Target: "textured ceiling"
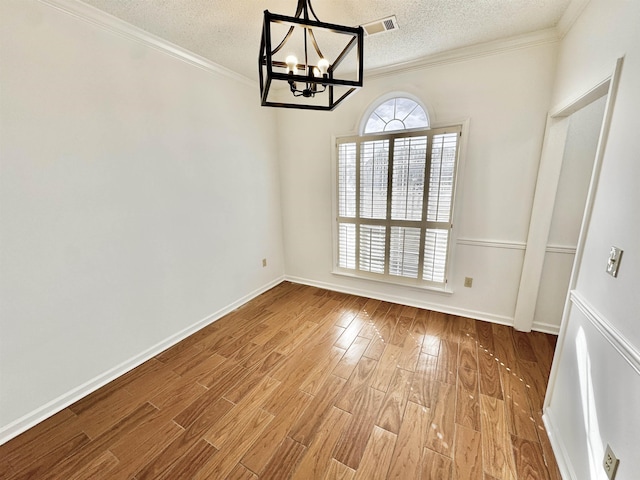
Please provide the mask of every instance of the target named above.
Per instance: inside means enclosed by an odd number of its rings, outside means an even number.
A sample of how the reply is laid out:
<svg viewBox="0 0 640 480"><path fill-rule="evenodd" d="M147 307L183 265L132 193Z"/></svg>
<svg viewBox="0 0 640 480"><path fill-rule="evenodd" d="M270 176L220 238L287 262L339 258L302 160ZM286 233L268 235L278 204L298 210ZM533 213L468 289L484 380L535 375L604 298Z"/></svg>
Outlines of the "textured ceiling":
<svg viewBox="0 0 640 480"><path fill-rule="evenodd" d="M392 15L397 17L399 30L365 38L365 71L415 60L444 51L544 29L556 26L566 9L573 0L316 0L311 2L320 21L353 26L361 25ZM297 0L84 0L82 1L251 79L257 80L257 61L264 10L289 16L294 15Z"/></svg>

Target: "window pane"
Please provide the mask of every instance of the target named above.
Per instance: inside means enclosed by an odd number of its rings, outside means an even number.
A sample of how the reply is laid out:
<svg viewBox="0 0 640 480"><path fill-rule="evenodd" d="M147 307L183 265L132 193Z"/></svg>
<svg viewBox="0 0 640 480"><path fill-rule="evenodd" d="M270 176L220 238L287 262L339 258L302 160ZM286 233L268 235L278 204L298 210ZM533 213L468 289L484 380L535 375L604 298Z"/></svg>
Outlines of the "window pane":
<svg viewBox="0 0 640 480"><path fill-rule="evenodd" d="M392 177L392 191L391 218L397 220L413 220L420 221L422 217L427 140L427 136L400 138L394 141L394 157Z"/></svg>
<svg viewBox="0 0 640 480"><path fill-rule="evenodd" d="M448 230L442 229L426 229L425 244L423 271L423 279L430 281L442 283L445 281L445 273L447 253L448 234Z"/></svg>
<svg viewBox="0 0 640 480"><path fill-rule="evenodd" d="M374 113L369 118L365 127L364 133L368 133L383 132L386 124L386 122L384 121Z"/></svg>
<svg viewBox="0 0 640 480"><path fill-rule="evenodd" d="M427 221L449 222L451 212L453 188L456 153L456 149L458 137L458 133L444 134L434 135L433 140L431 154L431 165L427 213Z"/></svg>
<svg viewBox="0 0 640 480"><path fill-rule="evenodd" d="M407 129L426 128L430 125L425 111L416 101L403 97L399 97L384 102L377 107L367 120L364 131L364 133L376 133L386 131L397 131Z"/></svg>
<svg viewBox="0 0 640 480"><path fill-rule="evenodd" d="M350 224L340 223L338 227L338 243L339 241L338 249L338 264L342 268L356 269L356 224Z"/></svg>
<svg viewBox="0 0 640 480"><path fill-rule="evenodd" d="M339 144L338 151L338 215L342 217L355 217L356 213L356 191L357 187L356 176L356 143Z"/></svg>
<svg viewBox="0 0 640 480"><path fill-rule="evenodd" d="M360 270L370 272L383 274L385 269L384 267L385 261L385 245L386 227L382 226L360 225L360 255L359 264Z"/></svg>
<svg viewBox="0 0 640 480"><path fill-rule="evenodd" d="M369 218L382 219L386 218L387 202L388 154L389 144L388 140L365 142L361 144L360 173L360 216L363 218Z"/></svg>
<svg viewBox="0 0 640 480"><path fill-rule="evenodd" d="M385 123L390 121L395 118L395 99L391 99L383 103L377 107L372 115L376 115L382 119Z"/></svg>
<svg viewBox="0 0 640 480"><path fill-rule="evenodd" d="M428 119L426 113L423 108L418 105L404 121L407 129L422 128L427 128L429 125Z"/></svg>
<svg viewBox="0 0 640 480"><path fill-rule="evenodd" d="M395 118L403 121L410 116L416 107L421 108L415 101L408 98L400 97L396 99L396 107Z"/></svg>
<svg viewBox="0 0 640 480"><path fill-rule="evenodd" d="M404 130L406 129L405 124L401 121L397 119L394 119L387 123L384 129L385 132L389 132L396 131Z"/></svg>
<svg viewBox="0 0 640 480"><path fill-rule="evenodd" d="M390 236L390 245L389 274L412 278L418 278L419 255L420 243L420 228L398 227L391 227Z"/></svg>

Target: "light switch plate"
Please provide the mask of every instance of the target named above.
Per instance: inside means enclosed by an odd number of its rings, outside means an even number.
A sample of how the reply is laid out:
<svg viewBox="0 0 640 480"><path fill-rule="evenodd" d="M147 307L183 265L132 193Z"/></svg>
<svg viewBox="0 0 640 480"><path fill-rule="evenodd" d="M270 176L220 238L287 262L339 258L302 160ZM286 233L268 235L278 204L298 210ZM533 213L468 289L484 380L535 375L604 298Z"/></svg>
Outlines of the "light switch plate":
<svg viewBox="0 0 640 480"><path fill-rule="evenodd" d="M607 263L606 272L612 276L617 277L618 270L621 258L623 251L619 247L612 246L610 250L608 262Z"/></svg>

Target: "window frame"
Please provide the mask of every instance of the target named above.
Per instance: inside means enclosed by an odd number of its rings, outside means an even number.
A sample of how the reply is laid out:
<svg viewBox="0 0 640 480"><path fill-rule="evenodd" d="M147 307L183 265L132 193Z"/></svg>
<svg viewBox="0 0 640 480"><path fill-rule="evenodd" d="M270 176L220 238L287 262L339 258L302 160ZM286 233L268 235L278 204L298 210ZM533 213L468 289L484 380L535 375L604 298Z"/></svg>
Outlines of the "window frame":
<svg viewBox="0 0 640 480"><path fill-rule="evenodd" d="M360 135L375 135L381 133L404 132L414 130L421 130L429 128L431 124L429 112L419 99L407 94L400 93L395 95L387 96L382 97L367 110L367 115L363 117L359 131ZM419 126L406 128L406 120L412 116L413 112L416 108L420 108L425 117L425 124ZM396 108L398 100L407 100L414 103L414 106L410 112L402 118L398 118ZM394 117L387 121L377 113L381 106L391 101L394 101ZM366 129L374 115L378 117L379 120L385 124L384 128L380 131L373 131L367 132ZM387 126L394 121L400 121L405 127L402 129L393 129L387 130Z"/></svg>
<svg viewBox="0 0 640 480"><path fill-rule="evenodd" d="M376 133L361 133L354 135L332 136L332 204L333 208L332 223L333 255L332 274L373 281L430 291L436 293L449 294L453 293L451 278L453 273L453 262L457 237L456 205L460 202L459 186L461 181L464 152L466 148L466 134L468 127L468 120L453 122L442 125L432 125L426 128L422 128ZM339 267L339 228L340 222L338 198L339 190L339 145L351 141L364 142L387 138L391 145L395 138L404 138L428 134L432 137L437 134L458 132L457 151L457 156L453 178L452 203L448 230L447 253L445 262L444 283L436 283L425 280L392 275L388 273L389 265L389 256L385 265L385 274L372 273L359 270L359 260L356 253L356 269L350 269ZM404 224L405 220L393 220L389 217L382 220L373 220L373 224L384 224L390 227L395 223ZM372 225L369 218L360 218L353 222L357 228L361 223ZM421 221L421 228L426 230L431 222ZM387 193L388 202L393 192L388 188ZM429 171L429 159L424 170ZM425 178L425 184L430 180L428 174ZM388 167L390 172L393 167L391 162ZM389 245L384 246L388 251ZM431 144L429 139L429 149Z"/></svg>

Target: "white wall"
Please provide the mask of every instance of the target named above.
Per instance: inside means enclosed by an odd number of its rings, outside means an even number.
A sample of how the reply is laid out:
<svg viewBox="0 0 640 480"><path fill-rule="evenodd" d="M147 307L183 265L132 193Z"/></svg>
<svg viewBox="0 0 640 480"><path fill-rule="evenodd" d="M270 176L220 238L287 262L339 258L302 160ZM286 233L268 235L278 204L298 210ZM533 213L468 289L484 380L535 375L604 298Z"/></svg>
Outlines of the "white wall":
<svg viewBox="0 0 640 480"><path fill-rule="evenodd" d="M637 183L640 178L640 138L637 129L640 106L640 53L640 2L619 0L592 0L563 41L560 50L554 104L563 105L587 91L612 73L617 57L625 56L591 219L584 244L584 255L581 261L564 332L559 340L554 367L555 382L551 384L547 400L546 419L554 438L557 456L565 469L566 477L578 480L604 478L600 465L604 446L609 443L621 460L616 480L635 480L640 470L640 459L637 454L640 448L640 418L637 408L640 402L640 297L637 290L640 285L640 190ZM604 270L611 245L623 248L624 254L617 279L608 276Z"/></svg>
<svg viewBox="0 0 640 480"><path fill-rule="evenodd" d="M200 322L247 299L283 276L281 215L274 111L260 108L254 86L194 66L33 0L3 0L0 4L0 296L0 442L151 354L205 323ZM268 267L263 269L261 259L268 258Z"/></svg>
<svg viewBox="0 0 640 480"><path fill-rule="evenodd" d="M512 324L543 136L555 69L556 44L548 43L473 58L366 80L364 88L332 113L302 112L286 112L279 116L281 154L286 275L295 280L509 324ZM462 179L458 186L461 196L455 221L460 242L456 247L451 283L454 293L449 295L332 275L332 152L331 137L357 133L359 123L367 108L381 96L394 91L407 92L418 97L427 105L433 121L444 124L470 119ZM473 288L463 288L464 276L474 277Z"/></svg>

